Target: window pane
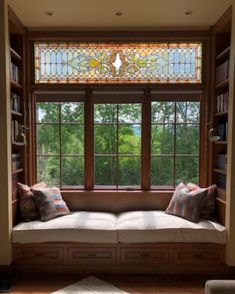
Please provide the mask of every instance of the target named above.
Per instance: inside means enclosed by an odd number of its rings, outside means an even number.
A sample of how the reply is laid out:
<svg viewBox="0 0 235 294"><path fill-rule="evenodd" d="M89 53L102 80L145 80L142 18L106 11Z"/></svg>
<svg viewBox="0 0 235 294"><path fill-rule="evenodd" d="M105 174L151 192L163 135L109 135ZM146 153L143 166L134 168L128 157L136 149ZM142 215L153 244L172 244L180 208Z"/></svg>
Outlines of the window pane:
<svg viewBox="0 0 235 294"><path fill-rule="evenodd" d="M139 186L140 184L140 161L141 163L140 157L128 157L120 156L119 159L119 185L122 186L137 186L135 185Z"/></svg>
<svg viewBox="0 0 235 294"><path fill-rule="evenodd" d="M185 123L195 122L199 122L200 108L200 102L177 102L176 105L176 121L180 123L184 122Z"/></svg>
<svg viewBox="0 0 235 294"><path fill-rule="evenodd" d="M139 125L119 125L119 153L126 154L140 154L141 152L141 126Z"/></svg>
<svg viewBox="0 0 235 294"><path fill-rule="evenodd" d="M59 126L57 125L45 125L41 124L43 125L37 125L37 153L40 154L59 154L60 150L60 145Z"/></svg>
<svg viewBox="0 0 235 294"><path fill-rule="evenodd" d="M84 122L84 103L72 102L70 103L63 103L61 107L61 118L62 122L73 123L78 123L83 124Z"/></svg>
<svg viewBox="0 0 235 294"><path fill-rule="evenodd" d="M174 123L175 117L175 103L173 102L152 102L152 108L151 106L152 116L152 123Z"/></svg>
<svg viewBox="0 0 235 294"><path fill-rule="evenodd" d="M84 159L80 157L63 157L62 162L62 181L63 185L83 185L84 183Z"/></svg>
<svg viewBox="0 0 235 294"><path fill-rule="evenodd" d="M153 156L151 162L151 184L154 186L174 186L173 178L174 174L174 161L173 157L157 157Z"/></svg>
<svg viewBox="0 0 235 294"><path fill-rule="evenodd" d="M46 182L49 186L53 186L54 185L59 186L60 182L60 162L59 157L55 156L38 156L37 159L37 180L38 182L42 181Z"/></svg>
<svg viewBox="0 0 235 294"><path fill-rule="evenodd" d="M117 152L117 127L114 125L96 125L94 129L95 141L94 143L95 151L96 154L112 154Z"/></svg>
<svg viewBox="0 0 235 294"><path fill-rule="evenodd" d="M115 104L95 104L94 107L94 120L95 124L100 123L116 123L117 121L117 105Z"/></svg>
<svg viewBox="0 0 235 294"><path fill-rule="evenodd" d="M65 154L83 154L84 152L84 126L78 125L63 125L61 126L62 138L62 153Z"/></svg>
<svg viewBox="0 0 235 294"><path fill-rule="evenodd" d="M141 105L139 104L121 104L117 106L119 111L118 113L119 123L141 123Z"/></svg>
<svg viewBox="0 0 235 294"><path fill-rule="evenodd" d="M174 152L174 125L169 125L165 124L167 125L152 125L152 138L151 142L152 146L152 154L173 154Z"/></svg>
<svg viewBox="0 0 235 294"><path fill-rule="evenodd" d="M117 183L116 175L117 165L117 161L115 156L95 156L95 185L116 185Z"/></svg>
<svg viewBox="0 0 235 294"><path fill-rule="evenodd" d="M189 182L198 183L199 165L199 158L197 157L176 157L176 185L177 185L181 182L185 182L185 181Z"/></svg>
<svg viewBox="0 0 235 294"><path fill-rule="evenodd" d="M199 153L199 125L189 124L187 125L177 125L176 128L176 154L189 154L189 155L193 154L198 155Z"/></svg>
<svg viewBox="0 0 235 294"><path fill-rule="evenodd" d="M47 103L38 102L37 105L37 122L41 123L44 122L59 122L59 117L60 107L59 103Z"/></svg>

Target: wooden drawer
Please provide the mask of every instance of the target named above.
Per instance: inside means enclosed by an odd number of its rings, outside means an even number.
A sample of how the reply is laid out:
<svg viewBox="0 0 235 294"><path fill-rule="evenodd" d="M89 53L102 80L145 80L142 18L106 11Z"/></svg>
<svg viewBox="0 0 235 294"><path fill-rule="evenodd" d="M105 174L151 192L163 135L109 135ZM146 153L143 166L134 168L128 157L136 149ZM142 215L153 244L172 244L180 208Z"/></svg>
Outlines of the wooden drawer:
<svg viewBox="0 0 235 294"><path fill-rule="evenodd" d="M15 263L32 264L62 264L64 261L64 250L63 248L55 247L47 248L39 247L35 247L29 248L31 247L27 247L25 248L16 248L15 251Z"/></svg>
<svg viewBox="0 0 235 294"><path fill-rule="evenodd" d="M203 265L207 266L214 265L221 265L223 262L223 255L221 250L219 249L190 249L181 249L179 248L174 250L174 263L177 265L186 265L184 266L191 265L198 265L202 266Z"/></svg>
<svg viewBox="0 0 235 294"><path fill-rule="evenodd" d="M129 265L138 264L142 265L159 264L167 264L169 261L169 254L167 249L142 248L141 247L139 248L121 248L121 264L131 264Z"/></svg>
<svg viewBox="0 0 235 294"><path fill-rule="evenodd" d="M68 248L67 255L67 262L70 264L76 264L89 265L93 264L108 265L112 265L116 264L117 256L116 252L116 248L110 248L106 247L102 248L82 248L70 247L72 248Z"/></svg>

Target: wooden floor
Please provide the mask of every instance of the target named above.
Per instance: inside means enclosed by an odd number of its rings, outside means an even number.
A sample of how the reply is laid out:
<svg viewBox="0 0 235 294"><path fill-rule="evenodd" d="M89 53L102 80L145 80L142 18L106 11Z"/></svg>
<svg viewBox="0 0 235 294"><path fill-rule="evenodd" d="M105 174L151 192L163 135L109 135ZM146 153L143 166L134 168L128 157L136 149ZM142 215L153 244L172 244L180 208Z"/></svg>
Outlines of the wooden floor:
<svg viewBox="0 0 235 294"><path fill-rule="evenodd" d="M94 275L97 277L129 293L142 294L148 293L155 294L200 294L204 294L204 286L207 279L219 278L217 277L205 276L155 276L133 275ZM33 293L37 294L44 293L51 293L82 279L88 277L88 275L60 275L31 275L25 274L27 275L16 276L14 279L14 286L12 293L22 294L23 293ZM219 277L220 278L227 278L225 277Z"/></svg>

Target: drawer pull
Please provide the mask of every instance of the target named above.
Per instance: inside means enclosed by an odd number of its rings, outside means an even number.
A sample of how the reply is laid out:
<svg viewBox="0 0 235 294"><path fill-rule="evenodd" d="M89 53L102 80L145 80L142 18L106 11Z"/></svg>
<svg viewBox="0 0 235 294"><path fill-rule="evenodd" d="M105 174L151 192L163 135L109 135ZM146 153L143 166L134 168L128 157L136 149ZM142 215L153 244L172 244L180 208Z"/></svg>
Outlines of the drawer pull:
<svg viewBox="0 0 235 294"><path fill-rule="evenodd" d="M37 257L41 257L44 256L44 253L35 253L36 258Z"/></svg>
<svg viewBox="0 0 235 294"><path fill-rule="evenodd" d="M149 253L140 253L140 257L149 257Z"/></svg>
<svg viewBox="0 0 235 294"><path fill-rule="evenodd" d="M96 257L96 253L88 253L88 257Z"/></svg>
<svg viewBox="0 0 235 294"><path fill-rule="evenodd" d="M193 256L194 258L199 259L203 258L203 255L201 254L194 254Z"/></svg>

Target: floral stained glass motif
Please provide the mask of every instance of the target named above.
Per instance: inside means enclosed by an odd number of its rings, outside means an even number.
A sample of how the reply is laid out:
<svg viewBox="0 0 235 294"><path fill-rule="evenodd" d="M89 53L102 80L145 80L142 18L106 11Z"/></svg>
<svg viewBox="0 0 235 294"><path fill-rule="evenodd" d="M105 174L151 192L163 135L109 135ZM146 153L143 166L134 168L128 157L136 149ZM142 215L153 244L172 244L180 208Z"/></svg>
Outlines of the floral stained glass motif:
<svg viewBox="0 0 235 294"><path fill-rule="evenodd" d="M201 83L202 43L131 43L127 44L95 43L75 43L71 42L63 43L35 43L35 83L133 83Z"/></svg>

